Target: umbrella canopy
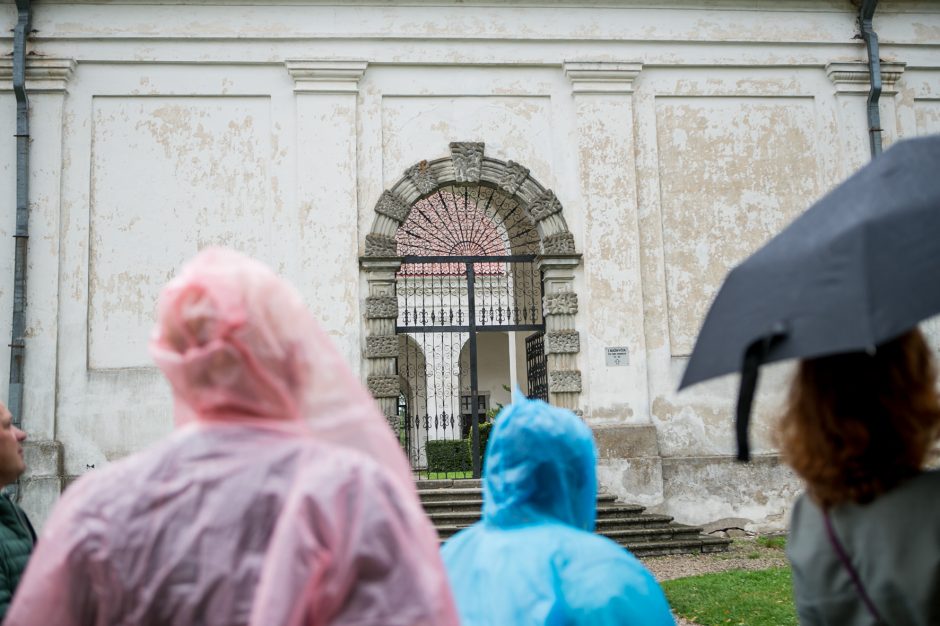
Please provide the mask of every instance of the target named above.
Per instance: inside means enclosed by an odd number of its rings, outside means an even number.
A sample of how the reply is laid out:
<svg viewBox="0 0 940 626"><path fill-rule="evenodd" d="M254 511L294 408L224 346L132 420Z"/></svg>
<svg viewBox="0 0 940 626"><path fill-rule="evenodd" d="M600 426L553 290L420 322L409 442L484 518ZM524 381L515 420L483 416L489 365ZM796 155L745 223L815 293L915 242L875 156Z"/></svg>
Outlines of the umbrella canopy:
<svg viewBox="0 0 940 626"><path fill-rule="evenodd" d="M748 459L747 426L759 364L794 358L805 358L870 349L907 331L923 319L940 312L940 144L940 134L898 142L820 200L773 239L730 272L707 313L679 389L734 371L743 372L738 405L738 459Z"/></svg>

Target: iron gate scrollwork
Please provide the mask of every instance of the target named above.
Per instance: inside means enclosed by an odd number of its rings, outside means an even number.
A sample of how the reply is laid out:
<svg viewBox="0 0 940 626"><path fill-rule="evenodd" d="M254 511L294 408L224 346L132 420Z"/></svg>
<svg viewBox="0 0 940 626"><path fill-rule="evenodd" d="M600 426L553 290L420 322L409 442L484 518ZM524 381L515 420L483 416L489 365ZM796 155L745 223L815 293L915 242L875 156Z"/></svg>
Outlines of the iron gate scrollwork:
<svg viewBox="0 0 940 626"><path fill-rule="evenodd" d="M542 315L542 276L535 259L539 241L532 222L515 200L493 189L450 187L438 190L414 205L408 220L399 230L397 240L402 263L395 280L399 312L395 331L399 338L398 371L402 393L399 402L399 437L417 475L429 478L479 477L481 467L480 423L484 421L491 403L486 391L480 391L478 364L478 339L483 333L524 331L541 333L545 327Z"/></svg>

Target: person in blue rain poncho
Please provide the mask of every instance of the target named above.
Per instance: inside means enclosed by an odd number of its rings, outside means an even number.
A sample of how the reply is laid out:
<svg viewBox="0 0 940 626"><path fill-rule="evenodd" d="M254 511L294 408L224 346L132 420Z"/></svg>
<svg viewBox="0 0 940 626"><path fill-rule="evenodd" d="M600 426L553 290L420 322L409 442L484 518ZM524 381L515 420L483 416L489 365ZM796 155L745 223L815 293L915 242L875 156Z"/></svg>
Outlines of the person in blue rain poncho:
<svg viewBox="0 0 940 626"><path fill-rule="evenodd" d="M596 514L596 449L590 429L573 413L538 400L523 399L517 389L517 399L499 414L490 437L484 463L482 520L454 536L443 548L443 556L463 626L674 625L669 606L658 583L635 557L612 541L593 533Z"/></svg>

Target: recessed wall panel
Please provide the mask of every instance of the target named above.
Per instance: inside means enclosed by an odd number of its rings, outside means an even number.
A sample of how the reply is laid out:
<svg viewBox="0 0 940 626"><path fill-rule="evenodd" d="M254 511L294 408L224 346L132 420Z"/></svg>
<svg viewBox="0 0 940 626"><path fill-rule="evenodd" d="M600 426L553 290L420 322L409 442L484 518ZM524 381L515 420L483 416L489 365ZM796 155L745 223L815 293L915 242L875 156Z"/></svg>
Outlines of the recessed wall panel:
<svg viewBox="0 0 940 626"><path fill-rule="evenodd" d="M729 270L809 206L817 196L817 171L815 118L813 98L713 97L665 97L656 99L656 126L670 345L673 357L689 355L700 325L716 291Z"/></svg>
<svg viewBox="0 0 940 626"><path fill-rule="evenodd" d="M915 100L914 106L918 135L923 135L940 132L940 100Z"/></svg>
<svg viewBox="0 0 940 626"><path fill-rule="evenodd" d="M141 367L152 365L145 346L153 324L157 293L183 262L201 248L211 245L226 245L266 259L276 241L276 233L271 232L271 182L267 173L271 157L270 106L267 97L107 97L94 99L89 226L88 365L90 369Z"/></svg>

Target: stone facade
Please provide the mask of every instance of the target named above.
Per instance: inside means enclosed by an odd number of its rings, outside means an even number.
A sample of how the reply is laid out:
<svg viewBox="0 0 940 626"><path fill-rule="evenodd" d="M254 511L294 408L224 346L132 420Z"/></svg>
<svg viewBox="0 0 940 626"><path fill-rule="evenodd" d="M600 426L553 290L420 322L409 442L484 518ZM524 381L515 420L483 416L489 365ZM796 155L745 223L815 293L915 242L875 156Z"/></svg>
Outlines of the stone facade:
<svg viewBox="0 0 940 626"><path fill-rule="evenodd" d="M30 234L24 416L33 473L23 481L23 500L40 523L58 491L70 479L141 449L172 429L172 404L146 350L157 292L182 263L202 246L223 243L258 257L292 280L362 380L377 394L384 415L395 415L398 383L393 349L397 311L395 235L415 202L444 183L503 190L537 221L552 402L579 412L605 442L598 476L610 490L691 523L719 517L747 518L756 527L781 528L797 483L777 460L771 431L791 366L772 366L762 373L753 426L754 471L733 463L734 383L721 379L677 394L675 385L721 276L822 194L868 160L866 55L851 2L717 0L704 6L678 0L594 2L398 2L303 0L280 4L194 0L185 7L162 0L133 0L100 12L92 2L36 3L26 78L31 110ZM940 6L928 2L882 0L873 22L881 43L883 93L880 106L885 146L903 137L940 131ZM14 128L10 56L0 55L0 127ZM0 156L1 189L14 188L15 154L10 136ZM16 8L0 5L0 37L9 53ZM12 310L12 274L0 277L0 312ZM11 223L0 224L0 256L13 258ZM628 349L629 364L608 365L607 348ZM0 358L0 379L8 379L9 359ZM0 332L9 336L9 314L0 316Z"/></svg>

